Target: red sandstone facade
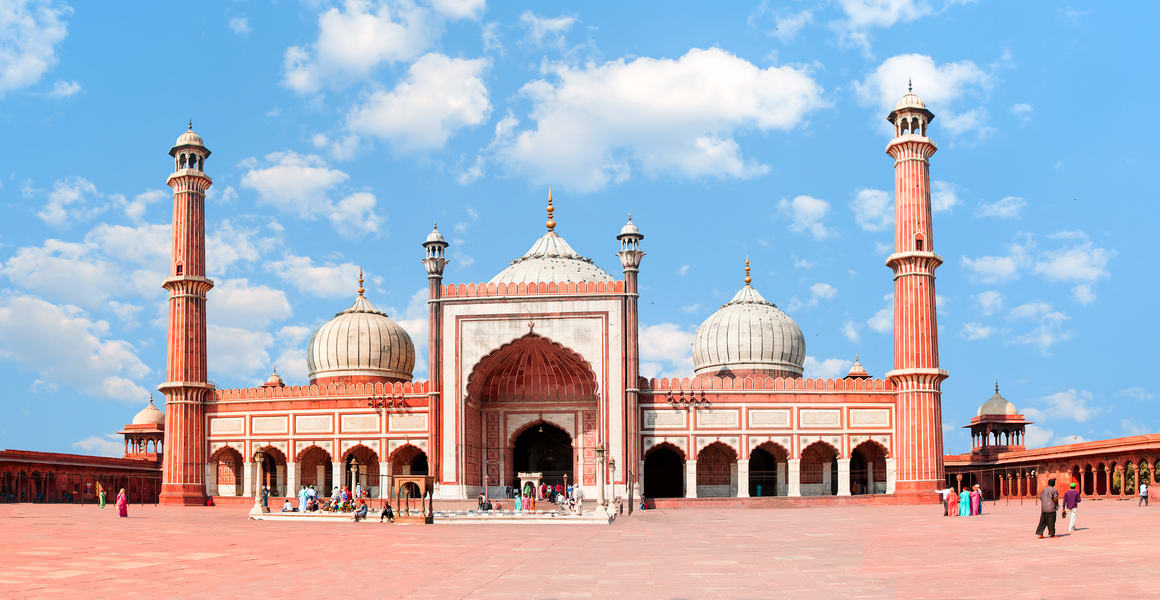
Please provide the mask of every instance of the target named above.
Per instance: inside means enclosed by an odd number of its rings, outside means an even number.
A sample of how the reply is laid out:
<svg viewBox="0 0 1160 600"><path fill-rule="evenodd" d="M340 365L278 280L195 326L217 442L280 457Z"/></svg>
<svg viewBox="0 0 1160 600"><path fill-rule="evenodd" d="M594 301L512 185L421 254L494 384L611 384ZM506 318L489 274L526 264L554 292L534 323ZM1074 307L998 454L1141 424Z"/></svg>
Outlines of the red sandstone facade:
<svg viewBox="0 0 1160 600"><path fill-rule="evenodd" d="M948 375L939 367L934 274L942 259L933 253L929 161L936 148L925 133L933 116L916 96L907 93L889 117L897 133L886 149L895 162L896 230L894 251L885 264L894 271L895 321L894 370L875 380L858 364L846 378L823 380L801 378L806 340L794 322L751 287L747 269L745 287L697 332L694 378L640 378L638 306L642 235L630 219L617 237L622 275L616 279L576 252L557 234L550 194L546 233L523 255L487 283L444 283L446 242L436 227L423 244L429 294L428 381L409 381L415 353L409 337L358 291L354 305L318 329L307 350L311 384L287 387L276 373L260 388L216 390L206 376L205 299L213 284L205 275L204 192L211 182L202 169L210 152L191 130L173 147L174 235L172 270L164 286L171 292L167 381L160 386L168 401L162 503L201 504L207 496L249 496L260 481L278 494L293 495L300 486L360 485L378 495L388 474L430 473L436 477L436 497L452 499L504 493L524 470L584 486L590 499L604 494L693 497L885 494L899 502L932 500L943 479L940 382Z"/></svg>

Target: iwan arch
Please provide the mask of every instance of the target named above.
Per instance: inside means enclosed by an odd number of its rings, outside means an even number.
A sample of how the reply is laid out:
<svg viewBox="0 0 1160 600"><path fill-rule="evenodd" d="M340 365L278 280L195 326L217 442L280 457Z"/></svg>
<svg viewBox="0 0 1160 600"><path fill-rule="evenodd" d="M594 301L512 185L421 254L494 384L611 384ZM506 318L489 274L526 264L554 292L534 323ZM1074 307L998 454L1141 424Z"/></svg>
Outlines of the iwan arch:
<svg viewBox="0 0 1160 600"><path fill-rule="evenodd" d="M209 151L196 133L184 132L174 149L174 252L169 276L170 310L167 379L160 387L167 399L162 503L201 504L207 496L252 495L257 472L280 495L307 483L322 487L359 482L378 495L383 474L430 473L439 499L466 499L485 491L499 496L521 471L540 471L550 480L581 484L592 499L605 487L614 495L711 496L888 494L898 501L927 500L944 479L939 385L947 374L939 368L933 272L943 261L934 251L928 168L935 146L925 135L932 115L917 96L907 93L889 115L897 134L886 147L895 164L896 246L886 265L894 272L895 369L875 380L857 362L847 377L833 380L802 379L806 340L793 319L759 294L747 274L737 294L700 326L693 345L695 371L688 378L648 380L639 377L638 279L644 236L630 220L615 235L620 271L616 277L578 253L558 233L550 194L546 231L520 256L485 283L444 283L446 241L436 228L422 243L429 298L428 381L412 381L415 347L405 331L372 304L360 286L351 305L317 330L307 346L310 383L287 386L275 372L263 387L216 390L206 372L205 313L212 308L212 283L205 272L204 192L212 183L204 170Z"/></svg>

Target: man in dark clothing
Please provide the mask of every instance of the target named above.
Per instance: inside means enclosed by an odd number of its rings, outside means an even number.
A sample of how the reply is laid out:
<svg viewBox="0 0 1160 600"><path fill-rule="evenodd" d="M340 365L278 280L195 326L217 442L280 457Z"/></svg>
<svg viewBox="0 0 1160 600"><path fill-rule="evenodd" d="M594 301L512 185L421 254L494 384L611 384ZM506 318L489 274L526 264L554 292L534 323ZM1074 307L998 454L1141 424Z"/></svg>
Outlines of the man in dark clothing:
<svg viewBox="0 0 1160 600"><path fill-rule="evenodd" d="M1054 538L1056 529L1056 513L1059 498L1057 489L1055 487L1056 481L1054 478L1048 480L1048 486L1040 493L1041 507L1041 515L1036 532L1037 536L1042 539L1045 528L1053 539Z"/></svg>
<svg viewBox="0 0 1160 600"><path fill-rule="evenodd" d="M1063 493L1063 516L1068 517L1067 526L1067 531L1075 531L1075 517L1079 512L1079 490L1075 489L1075 483L1071 483L1071 488Z"/></svg>

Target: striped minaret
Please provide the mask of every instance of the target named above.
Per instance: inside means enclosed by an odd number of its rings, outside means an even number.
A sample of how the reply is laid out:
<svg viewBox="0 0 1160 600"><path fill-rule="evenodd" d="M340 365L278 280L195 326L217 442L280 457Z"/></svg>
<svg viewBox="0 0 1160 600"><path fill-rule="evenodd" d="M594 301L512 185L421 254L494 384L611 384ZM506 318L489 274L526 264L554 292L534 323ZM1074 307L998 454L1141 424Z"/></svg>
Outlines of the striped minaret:
<svg viewBox="0 0 1160 600"><path fill-rule="evenodd" d="M169 313L166 381L158 386L166 398L165 450L163 456L163 476L160 500L162 504L202 505L206 499L205 476L206 455L205 402L214 389L207 377L206 326L206 294L214 285L205 275L205 193L212 181L204 172L204 164L210 153L190 124L189 130L181 135L169 153L174 159L175 170L166 181L173 190L173 209L171 270L163 285L169 292Z"/></svg>
<svg viewBox="0 0 1160 600"><path fill-rule="evenodd" d="M944 479L940 385L948 374L939 368L935 282L935 270L943 261L934 251L931 211L929 160L938 147L927 137L927 128L934 117L919 97L908 91L888 116L896 134L885 152L895 160L895 229L894 252L885 263L894 273L894 369L886 374L896 389L897 407L894 435L896 478L895 492L901 494L929 494L934 501L934 491L942 487Z"/></svg>

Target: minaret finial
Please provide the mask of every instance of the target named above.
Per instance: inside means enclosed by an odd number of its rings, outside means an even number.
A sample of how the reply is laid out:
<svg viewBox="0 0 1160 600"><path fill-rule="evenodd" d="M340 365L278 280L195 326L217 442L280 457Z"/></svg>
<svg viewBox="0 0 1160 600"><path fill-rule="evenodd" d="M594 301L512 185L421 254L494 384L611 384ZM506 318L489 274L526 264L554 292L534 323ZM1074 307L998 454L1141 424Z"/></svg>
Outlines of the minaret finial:
<svg viewBox="0 0 1160 600"><path fill-rule="evenodd" d="M192 131L192 118L190 115L188 122L188 131Z"/></svg>
<svg viewBox="0 0 1160 600"><path fill-rule="evenodd" d="M995 385L995 393L998 394L999 392L999 384L997 379L996 378Z"/></svg>
<svg viewBox="0 0 1160 600"><path fill-rule="evenodd" d="M149 401L149 405L150 407L154 407L154 397L152 392L150 392Z"/></svg>
<svg viewBox="0 0 1160 600"><path fill-rule="evenodd" d="M360 266L359 272L359 276L358 280L359 286L357 292L360 297L364 295L365 290L363 286L364 281L362 268Z"/></svg>
<svg viewBox="0 0 1160 600"><path fill-rule="evenodd" d="M434 219L433 222L433 229L436 230L437 230L437 219Z"/></svg>
<svg viewBox="0 0 1160 600"><path fill-rule="evenodd" d="M553 198L551 189L549 186L549 195L547 209L548 220L545 222L546 226L549 231L554 231L556 224L553 218L554 209L553 202Z"/></svg>
<svg viewBox="0 0 1160 600"><path fill-rule="evenodd" d="M747 254L746 258L746 262L745 271L746 275L744 280L746 285L748 285L752 282L750 275L750 264L749 257Z"/></svg>
<svg viewBox="0 0 1160 600"><path fill-rule="evenodd" d="M277 375L277 368L275 364L272 368L272 371L274 375Z"/></svg>
<svg viewBox="0 0 1160 600"><path fill-rule="evenodd" d="M908 78L908 93L912 93L913 92L912 79Z"/></svg>

